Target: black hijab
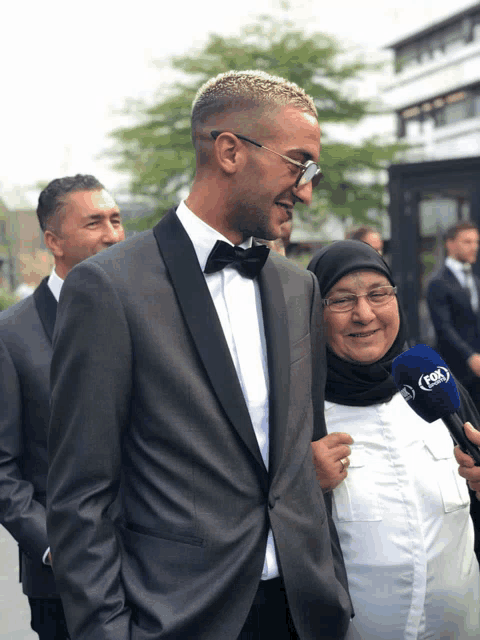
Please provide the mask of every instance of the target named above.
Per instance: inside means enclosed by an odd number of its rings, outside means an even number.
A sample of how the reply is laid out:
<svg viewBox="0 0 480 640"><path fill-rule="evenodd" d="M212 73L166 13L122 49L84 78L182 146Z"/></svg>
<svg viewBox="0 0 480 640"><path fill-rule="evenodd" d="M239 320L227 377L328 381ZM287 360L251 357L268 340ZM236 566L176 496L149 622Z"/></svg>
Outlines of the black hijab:
<svg viewBox="0 0 480 640"><path fill-rule="evenodd" d="M405 315L399 302L400 325L396 339L387 353L379 360L372 364L363 364L349 362L339 357L327 346L327 379L324 399L341 404L351 406L366 406L388 402L397 391L391 373L393 359L405 350L407 336ZM336 282L349 273L360 270L375 270L387 277L391 284L395 286L390 268L377 251L364 242L356 240L337 241L322 249L314 255L307 268L318 277L322 297L326 297Z"/></svg>

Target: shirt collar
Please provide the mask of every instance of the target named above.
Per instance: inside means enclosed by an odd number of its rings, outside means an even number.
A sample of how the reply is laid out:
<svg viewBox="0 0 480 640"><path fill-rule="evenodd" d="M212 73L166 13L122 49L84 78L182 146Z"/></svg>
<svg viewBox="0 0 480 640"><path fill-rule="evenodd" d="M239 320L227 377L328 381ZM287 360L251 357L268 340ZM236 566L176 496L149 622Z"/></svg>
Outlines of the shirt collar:
<svg viewBox="0 0 480 640"><path fill-rule="evenodd" d="M181 201L176 211L176 214L183 226L193 244L201 270L203 272L210 253L217 240L223 241L232 246L234 246L229 240L202 220L188 208L184 201ZM246 249L252 247L252 238L249 238L239 246Z"/></svg>
<svg viewBox="0 0 480 640"><path fill-rule="evenodd" d="M62 286L64 281L57 275L54 267L50 275L47 283L49 287L57 302L59 301L60 294Z"/></svg>

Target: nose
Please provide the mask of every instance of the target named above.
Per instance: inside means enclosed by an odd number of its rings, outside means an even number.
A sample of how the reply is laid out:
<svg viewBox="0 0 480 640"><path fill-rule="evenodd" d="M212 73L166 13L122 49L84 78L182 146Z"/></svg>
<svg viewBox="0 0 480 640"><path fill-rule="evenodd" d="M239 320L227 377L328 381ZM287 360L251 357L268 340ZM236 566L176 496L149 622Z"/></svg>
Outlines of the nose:
<svg viewBox="0 0 480 640"><path fill-rule="evenodd" d="M371 306L368 301L366 296L362 296L357 298L357 302L352 312L352 318L357 322L364 324L366 324L376 318L375 314Z"/></svg>
<svg viewBox="0 0 480 640"><path fill-rule="evenodd" d="M310 205L312 201L313 191L312 180L307 183L294 188L293 193L296 199L304 204L308 206Z"/></svg>
<svg viewBox="0 0 480 640"><path fill-rule="evenodd" d="M105 231L103 239L104 243L110 246L114 244L124 240L124 229L122 225L114 224L108 221Z"/></svg>

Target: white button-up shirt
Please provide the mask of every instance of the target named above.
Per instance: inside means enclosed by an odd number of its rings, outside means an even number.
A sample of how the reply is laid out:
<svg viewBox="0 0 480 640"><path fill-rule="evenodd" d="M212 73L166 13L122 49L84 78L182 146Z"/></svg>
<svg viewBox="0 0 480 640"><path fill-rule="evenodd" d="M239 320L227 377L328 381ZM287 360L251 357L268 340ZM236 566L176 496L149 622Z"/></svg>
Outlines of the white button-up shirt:
<svg viewBox="0 0 480 640"><path fill-rule="evenodd" d="M330 402L324 404L328 432L342 431L350 433L354 441L347 478L333 491L334 503L333 517L340 537L355 614L353 624L361 639L404 640L468 639L479 636L480 580L478 563L474 551L474 531L469 512L470 499L466 483L458 474L458 467L453 454L454 443L441 419L429 424L416 415L398 392L390 402L366 407L349 407Z"/></svg>
<svg viewBox="0 0 480 640"><path fill-rule="evenodd" d="M228 266L220 271L204 276L219 318L244 396L263 460L268 470L269 454L269 383L267 357L261 300L258 282L243 276L233 267ZM230 241L195 215L182 200L177 210L177 215L193 244L202 273L210 253L217 240L221 240L233 246ZM268 535L266 555L261 579L271 579L279 575L272 530ZM244 249L252 246L252 238L239 245Z"/></svg>

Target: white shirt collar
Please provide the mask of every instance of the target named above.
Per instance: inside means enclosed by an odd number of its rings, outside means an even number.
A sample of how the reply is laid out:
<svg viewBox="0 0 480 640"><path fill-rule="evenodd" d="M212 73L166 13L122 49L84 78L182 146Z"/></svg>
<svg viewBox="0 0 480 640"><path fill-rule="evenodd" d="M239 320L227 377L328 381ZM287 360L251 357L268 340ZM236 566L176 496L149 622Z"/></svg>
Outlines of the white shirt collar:
<svg viewBox="0 0 480 640"><path fill-rule="evenodd" d="M64 281L57 275L54 267L50 275L47 283L49 287L57 302L59 301L60 294L62 286Z"/></svg>
<svg viewBox="0 0 480 640"><path fill-rule="evenodd" d="M232 246L234 245L220 233L206 223L190 210L185 203L185 201L181 201L176 211L177 216L185 229L193 244L201 270L203 272L210 253L217 240L221 240ZM252 247L252 238L250 238L238 246L246 249Z"/></svg>

